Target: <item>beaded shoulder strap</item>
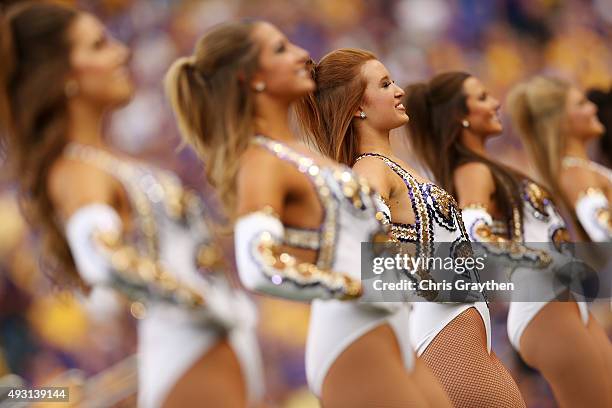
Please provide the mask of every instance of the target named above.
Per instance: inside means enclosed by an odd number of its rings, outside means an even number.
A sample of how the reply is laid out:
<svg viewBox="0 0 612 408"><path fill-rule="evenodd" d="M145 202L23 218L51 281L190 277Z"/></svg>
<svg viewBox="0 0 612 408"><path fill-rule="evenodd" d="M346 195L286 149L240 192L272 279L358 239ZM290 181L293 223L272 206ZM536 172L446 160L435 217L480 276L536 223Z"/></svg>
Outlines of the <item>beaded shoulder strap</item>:
<svg viewBox="0 0 612 408"><path fill-rule="evenodd" d="M203 240L199 245L195 259L196 266L207 269L209 274L215 273L225 267L222 254L215 239L212 239L209 215L205 209L205 205L198 194L185 188L179 178L171 172L156 168L139 162L124 160L105 151L94 147L74 143L70 143L65 149L63 154L67 157L93 166L111 175L121 182L125 189L135 214L139 229L145 244L145 250L152 259L159 259L159 248L158 225L154 213L154 207L158 205L170 219L189 226L199 232Z"/></svg>
<svg viewBox="0 0 612 408"><path fill-rule="evenodd" d="M379 159L382 161L392 170L405 181L409 179L414 181L416 184L420 184L414 176L413 176L397 163L389 158L383 155L376 153L363 153L357 157L356 162L360 160L365 157L374 157Z"/></svg>
<svg viewBox="0 0 612 408"><path fill-rule="evenodd" d="M129 199L132 204L139 226L139 231L142 235L144 239L147 253L154 259L158 259L159 255L159 244L158 239L157 224L153 214L152 206L151 202L141 187L137 183L139 176L136 172L138 171L135 165L128 164L126 161L119 159L111 154L100 149L75 143L71 143L64 149L63 155L71 159L77 160L95 167L111 175L115 178L120 181L125 188Z"/></svg>
<svg viewBox="0 0 612 408"><path fill-rule="evenodd" d="M280 159L293 164L301 173L305 175L311 180L316 191L324 211L324 218L321 227L320 239L317 260L317 267L324 269L330 269L333 262L335 242L337 234L337 221L338 203L333 197L319 166L311 159L295 151L283 143L273 140L261 135L256 135L251 139L251 143L264 148L269 151Z"/></svg>
<svg viewBox="0 0 612 408"><path fill-rule="evenodd" d="M597 173L605 177L612 185L612 170L600 164L590 160L586 160L582 158L570 156L563 157L562 163L563 167L582 167Z"/></svg>
<svg viewBox="0 0 612 408"><path fill-rule="evenodd" d="M415 216L416 238L418 242L425 243L433 241L433 232L430 217L426 205L426 200L420 187L420 183L410 174L398 164L385 156L375 153L364 153L357 157L356 162L366 157L373 157L382 161L395 173L401 178L407 187ZM402 225L396 223L391 224Z"/></svg>

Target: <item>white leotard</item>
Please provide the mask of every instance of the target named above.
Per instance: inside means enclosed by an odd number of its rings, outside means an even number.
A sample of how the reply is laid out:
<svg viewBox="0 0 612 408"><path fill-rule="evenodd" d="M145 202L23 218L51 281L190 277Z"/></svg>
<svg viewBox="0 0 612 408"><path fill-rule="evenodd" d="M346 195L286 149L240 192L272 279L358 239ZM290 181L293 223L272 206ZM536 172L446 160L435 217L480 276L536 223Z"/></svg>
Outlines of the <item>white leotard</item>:
<svg viewBox="0 0 612 408"><path fill-rule="evenodd" d="M112 155L92 147L70 144L65 153L69 158L82 161L108 172L120 181L124 187L134 213L134 227L126 234L116 210L104 204L91 204L77 210L66 223L66 235L81 276L91 285L112 285L146 305L145 315L138 323L138 347L139 407L160 407L172 387L189 368L222 338L226 336L242 367L250 401L254 403L260 399L263 393L262 373L258 346L255 334L256 313L253 305L243 292L234 289L218 266L198 263L198 250L211 247L211 236L204 221L203 204L196 195L185 191L180 181L174 174L142 164L119 159ZM176 281L201 295L205 306L192 308L159 295L155 284L136 285L129 277L138 275L137 271L119 267L114 261L118 255L108 254L94 240L95 233L120 231L127 246L140 261L160 266Z"/></svg>
<svg viewBox="0 0 612 408"><path fill-rule="evenodd" d="M311 159L296 152L285 145L262 136L256 136L252 142L267 149L281 159L293 164L312 181L324 211L324 218L319 230L307 230L279 225L271 233L279 235L284 228L284 241L288 245L317 250L316 266L324 270L342 271L359 280L361 272L361 242L372 242L374 235L385 234L382 226L376 219L376 207L372 197L363 187L357 176L347 167L330 168L317 166ZM320 397L323 382L330 367L340 354L356 340L371 330L383 324L389 324L394 331L403 356L405 367L411 371L414 363L413 353L408 336L408 305L400 303L387 308L353 300L339 300L323 295L312 300L310 324L306 349L306 371L309 388ZM246 226L243 237L237 236L237 257L244 260L244 268L248 268L249 246L240 242L248 238ZM296 284L293 289L288 288L279 290L305 291L311 299L317 292L310 292L307 286L302 289ZM286 297L301 298L300 294L290 293ZM245 270L240 273L254 273Z"/></svg>
<svg viewBox="0 0 612 408"><path fill-rule="evenodd" d="M526 264L518 267L512 272L511 279L515 286L512 296L515 300L510 303L507 325L509 339L514 348L518 351L522 334L529 323L544 306L566 289L555 282L554 274L556 264L563 264L567 258L561 252L561 245L568 240L568 236L565 223L545 191L531 180L525 179L521 181L522 211L522 219L516 211L512 222L494 221L482 206L471 206L463 210L463 216L470 238L477 242L485 242L482 235L478 231L478 227L483 223L491 226L495 225L494 233L513 241L517 245L515 253L510 255L517 263L521 262L517 254L522 254ZM581 317L586 326L588 320L588 308L584 302L577 302ZM548 266L537 266L539 253L543 251L546 258L550 258ZM542 299L542 301L528 301L533 298ZM512 230L508 229L507 225L512 225Z"/></svg>
<svg viewBox="0 0 612 408"><path fill-rule="evenodd" d="M415 217L415 224L403 224L391 222L392 234L400 242L424 244L447 243L453 251L459 250L461 245L469 244L469 238L464 227L460 212L453 198L442 189L432 183L420 183L409 173L398 164L384 156L367 152L359 158L370 156L380 159L404 181L409 193ZM410 332L413 344L418 355L421 355L440 331L456 317L469 308L474 307L479 313L483 321L487 338L487 347L490 353L491 347L491 329L489 309L485 301L480 301L469 303L441 303L420 301L414 302L410 317ZM478 280L478 275L468 278L472 280ZM391 220L390 213L387 218Z"/></svg>

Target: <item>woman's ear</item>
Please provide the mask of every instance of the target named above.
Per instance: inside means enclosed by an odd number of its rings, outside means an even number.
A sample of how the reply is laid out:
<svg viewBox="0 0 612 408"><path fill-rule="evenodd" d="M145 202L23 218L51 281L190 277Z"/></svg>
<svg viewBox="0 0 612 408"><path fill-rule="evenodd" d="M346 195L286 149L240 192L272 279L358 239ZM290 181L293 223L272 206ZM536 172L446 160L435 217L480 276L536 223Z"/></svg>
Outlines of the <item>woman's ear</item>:
<svg viewBox="0 0 612 408"><path fill-rule="evenodd" d="M365 119L366 115L363 109L363 106L359 106L355 112L354 113L353 117L356 118Z"/></svg>

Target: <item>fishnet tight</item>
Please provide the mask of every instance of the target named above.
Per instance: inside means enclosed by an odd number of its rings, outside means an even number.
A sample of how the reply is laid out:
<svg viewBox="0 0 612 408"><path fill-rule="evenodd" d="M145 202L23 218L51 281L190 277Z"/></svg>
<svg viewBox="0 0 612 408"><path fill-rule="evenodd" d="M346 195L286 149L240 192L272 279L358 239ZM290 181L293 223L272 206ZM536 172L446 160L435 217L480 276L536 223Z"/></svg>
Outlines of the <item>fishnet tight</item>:
<svg viewBox="0 0 612 408"><path fill-rule="evenodd" d="M438 379L447 393L454 407L461 408L505 408L526 407L515 381L494 353L488 354L485 329L481 316L475 308L469 308L448 324L435 338L427 348L421 357Z"/></svg>

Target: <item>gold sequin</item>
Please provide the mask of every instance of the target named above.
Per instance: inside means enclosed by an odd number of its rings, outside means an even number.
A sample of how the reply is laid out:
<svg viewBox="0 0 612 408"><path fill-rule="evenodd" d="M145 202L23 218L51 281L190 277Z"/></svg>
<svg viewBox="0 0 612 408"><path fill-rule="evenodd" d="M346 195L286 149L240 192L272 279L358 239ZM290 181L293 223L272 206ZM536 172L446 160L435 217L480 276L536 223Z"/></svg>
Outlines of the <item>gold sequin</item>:
<svg viewBox="0 0 612 408"><path fill-rule="evenodd" d="M263 272L270 278L273 283L280 285L285 279L300 285L309 286L318 284L321 285L329 290L342 293L342 298L350 299L360 297L362 292L361 283L358 279L354 279L348 275L339 272L321 269L312 264L304 262L298 262L296 258L289 254L282 251L280 246L269 233L264 232L260 234L257 246L258 251L264 264Z"/></svg>
<svg viewBox="0 0 612 408"><path fill-rule="evenodd" d="M311 178L324 208L325 217L319 231L307 232L288 229L285 238L287 244L296 243L300 246L315 246L315 237L318 237L318 255L316 265L305 263L300 263L292 256L281 251L279 246L269 234L261 236L258 250L268 267L265 271L273 281L278 278L283 279L287 278L301 284L319 284L332 290L342 292L346 298L354 298L361 295L361 281L352 278L348 275L330 270L333 261L337 231L337 219L338 203L331 193L320 167L311 160L296 152L283 144L262 136L256 136L251 140L253 144L267 148L281 158L297 164L299 171ZM349 171L336 170L332 174L339 184L342 192L345 197L351 200L355 207L360 208L364 205L360 194L363 194L361 182Z"/></svg>
<svg viewBox="0 0 612 408"><path fill-rule="evenodd" d="M168 218L185 221L187 216L191 216L198 219L189 221L203 223L200 208L201 202L194 193L184 189L179 179L170 173L147 166L122 160L102 150L93 147L70 143L63 152L67 157L85 162L111 174L122 182L128 194L137 221L140 227L137 231L141 233L145 243L144 256L138 249L123 242L121 231L96 231L93 235L94 240L108 258L113 268L122 278L137 284L151 285L151 289L166 298L175 300L189 307L201 306L205 303L200 294L180 283L159 264L159 255L157 223L153 209L153 202L161 202Z"/></svg>
<svg viewBox="0 0 612 408"><path fill-rule="evenodd" d="M102 253L109 259L111 264L118 275L129 282L145 285L153 284L157 284L157 290L161 290L161 295L167 298L176 298L176 289L180 289L184 295L185 303L189 306L200 306L204 304L203 298L196 292L180 284L157 263L153 261L149 257L141 256L137 250L131 246L123 243L120 232L115 230L109 230L101 231L99 230L93 233L92 238Z"/></svg>
<svg viewBox="0 0 612 408"><path fill-rule="evenodd" d="M547 214L546 207L550 198L548 194L542 187L535 183L530 181L526 181L523 190L529 203L532 205L535 210L542 214Z"/></svg>

